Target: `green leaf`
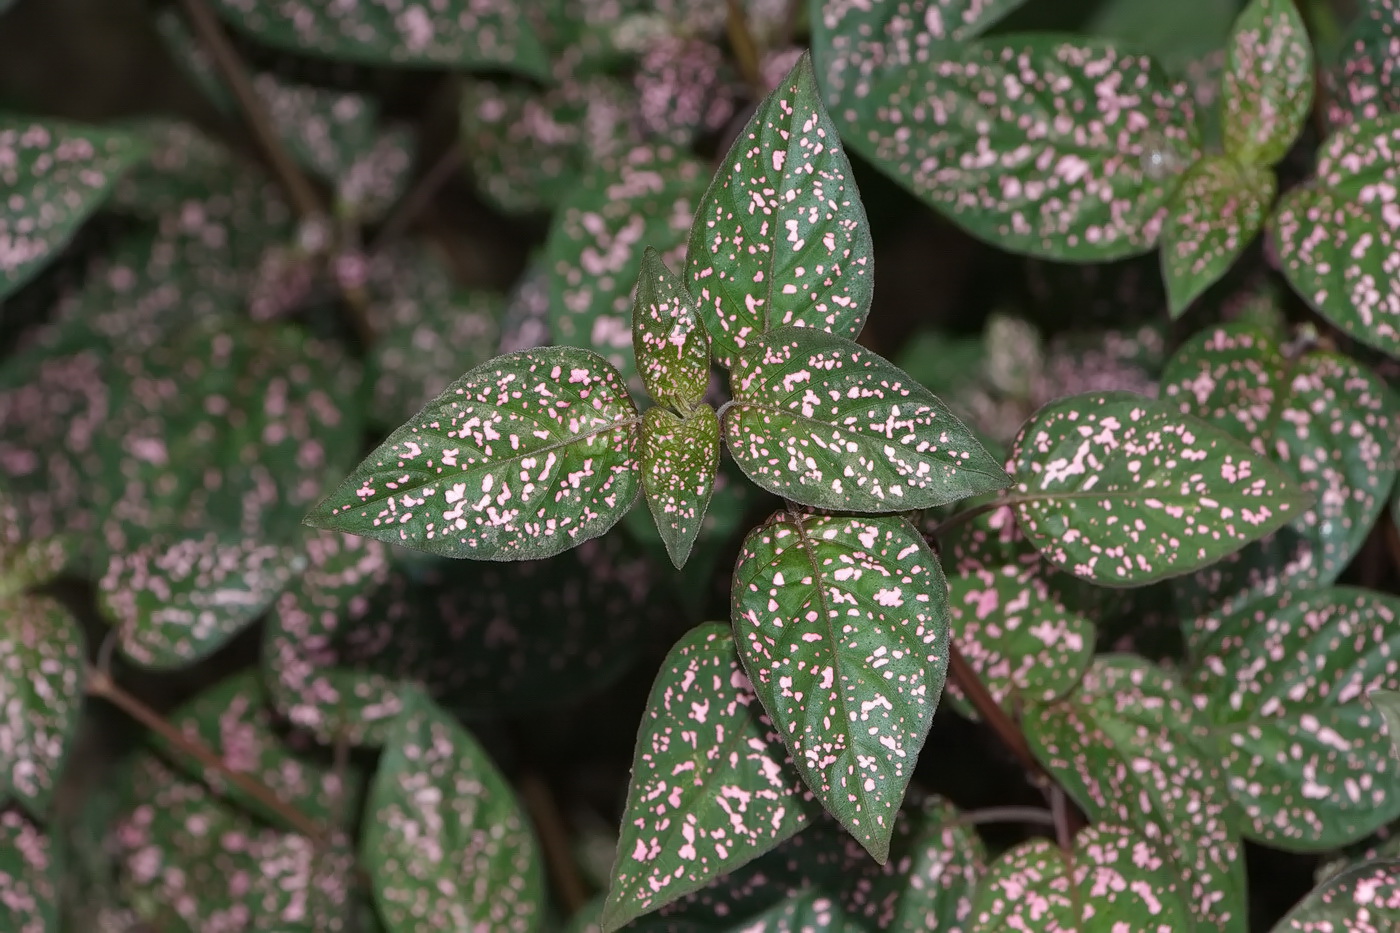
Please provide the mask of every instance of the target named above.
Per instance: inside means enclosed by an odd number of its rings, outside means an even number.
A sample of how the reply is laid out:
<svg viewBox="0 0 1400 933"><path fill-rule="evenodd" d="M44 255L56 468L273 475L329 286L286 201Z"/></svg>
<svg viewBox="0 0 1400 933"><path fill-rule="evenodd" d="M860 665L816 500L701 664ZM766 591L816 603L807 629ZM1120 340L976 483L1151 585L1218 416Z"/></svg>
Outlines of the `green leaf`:
<svg viewBox="0 0 1400 933"><path fill-rule="evenodd" d="M1086 34L1112 40L1130 48L1147 53L1173 75L1189 74L1190 66L1202 58L1219 52L1226 44L1239 4L1234 0L1182 0L1172 3L1143 3L1138 0L1104 0L1093 5L1093 11L1081 27Z"/></svg>
<svg viewBox="0 0 1400 933"><path fill-rule="evenodd" d="M847 919L840 907L831 897L804 889L746 922L741 928L744 933L842 933L849 929L860 929Z"/></svg>
<svg viewBox="0 0 1400 933"><path fill-rule="evenodd" d="M816 516L779 511L745 539L732 583L731 612L739 651L756 691L790 749L802 777L830 813L881 863L887 859L894 820L942 691L948 660L949 619L946 584L935 557L913 527L903 518Z"/></svg>
<svg viewBox="0 0 1400 933"><path fill-rule="evenodd" d="M1335 130L1358 120L1370 120L1388 114L1400 113L1400 55L1395 54L1400 35L1400 3L1395 0L1366 0L1347 36L1344 50L1322 75L1327 89L1327 123Z"/></svg>
<svg viewBox="0 0 1400 933"><path fill-rule="evenodd" d="M1161 842L1159 855L1167 860L1167 873L1185 884L1184 895L1198 925L1231 933L1246 931L1243 848L1234 827L1237 816L1226 785L1218 747L1186 693L1165 674L1141 659L1109 656L1096 659L1076 692L1052 705L1031 707L1022 719L1027 739L1036 755L1092 820L1127 825Z"/></svg>
<svg viewBox="0 0 1400 933"><path fill-rule="evenodd" d="M1216 621L1213 636L1200 647L1195 689L1204 696L1219 740L1231 792L1245 816L1248 835L1275 848L1316 852L1354 843L1400 815L1400 765L1391 760L1392 749L1377 713L1359 701L1371 689L1400 689L1400 598L1341 587L1298 595L1286 593L1257 600Z"/></svg>
<svg viewBox="0 0 1400 933"><path fill-rule="evenodd" d="M691 292L697 297L716 360L725 367L733 366L741 350L756 337L784 325L804 326L854 339L863 328L873 294L873 247L868 223L840 137L820 99L810 57L805 53L776 89L762 101L728 153L695 212L687 255Z"/></svg>
<svg viewBox="0 0 1400 933"><path fill-rule="evenodd" d="M0 601L0 657L7 659L0 669L0 707L7 712L0 724L0 800L14 798L37 818L46 819L78 720L84 692L85 647L81 628L64 607L47 597L18 596Z"/></svg>
<svg viewBox="0 0 1400 933"><path fill-rule="evenodd" d="M59 878L50 837L36 822L15 806L0 806L0 927L19 933L47 933L58 929Z"/></svg>
<svg viewBox="0 0 1400 933"><path fill-rule="evenodd" d="M1391 741L1391 750L1395 757L1400 761L1400 692L1393 690L1373 689L1368 692L1367 696L1373 708L1381 714Z"/></svg>
<svg viewBox="0 0 1400 933"><path fill-rule="evenodd" d="M814 507L880 513L933 507L1007 486L1007 476L971 433L938 399L887 360L846 339L808 327L787 327L758 337L732 362L731 383L734 399L725 412L723 426L731 454L752 482L771 492Z"/></svg>
<svg viewBox="0 0 1400 933"><path fill-rule="evenodd" d="M1271 170L1256 164L1242 165L1231 158L1207 155L1190 168L1173 200L1162 236L1162 265L1172 317L1178 317L1211 285L1218 281L1251 243L1263 225L1275 195L1276 181Z"/></svg>
<svg viewBox="0 0 1400 933"><path fill-rule="evenodd" d="M40 122L0 112L0 157L4 163L3 181L8 194L0 218L0 239L6 246L0 258L0 300L25 284L68 243L82 223L106 201L121 175L146 155L146 144L141 137L125 131L46 120Z"/></svg>
<svg viewBox="0 0 1400 933"><path fill-rule="evenodd" d="M657 402L683 412L695 407L705 396L710 380L710 352L708 336L699 318L696 302L690 295L683 280L669 270L652 247L648 247L644 253L638 279L632 321L632 343L639 372L648 394Z"/></svg>
<svg viewBox="0 0 1400 933"><path fill-rule="evenodd" d="M1007 930L1061 930L1070 931L1149 930L1170 931L1195 929L1181 879L1174 874L1158 843L1147 835L1127 826L1106 823L1088 827L1076 835L1072 851L1066 854L1050 839L1036 838L1018 845L993 862L979 888L969 933L997 933Z"/></svg>
<svg viewBox="0 0 1400 933"><path fill-rule="evenodd" d="M547 55L537 39L525 7L502 0L431 2L427 0L376 0L347 4L316 4L306 7L290 6L277 0L214 0L213 7L231 26L276 49L365 64L488 70L502 68L541 78L548 76Z"/></svg>
<svg viewBox="0 0 1400 933"><path fill-rule="evenodd" d="M1292 189L1280 200L1271 224L1283 270L1291 286L1324 317L1357 340L1395 356L1400 356L1400 278L1395 275L1394 258L1400 251L1394 216L1400 199L1400 161L1393 156L1400 143L1400 114L1376 120L1357 122L1327 138L1318 153L1317 177L1312 183Z"/></svg>
<svg viewBox="0 0 1400 933"><path fill-rule="evenodd" d="M1400 858L1369 862L1351 869L1320 885L1303 898L1273 929L1272 933L1310 933L1327 930L1383 930L1400 925Z"/></svg>
<svg viewBox="0 0 1400 933"><path fill-rule="evenodd" d="M470 929L486 933L525 933L539 928L545 897L543 874L535 839L511 788L474 737L417 690L403 691L403 708L389 734L387 745L372 783L360 856L370 875L375 900L388 933L407 933L424 929Z"/></svg>
<svg viewBox="0 0 1400 933"><path fill-rule="evenodd" d="M715 485L720 452L720 426L713 409L703 404L683 419L660 407L649 408L644 417L641 448L642 482L648 504L669 556L678 569L684 566L697 537Z"/></svg>
<svg viewBox="0 0 1400 933"><path fill-rule="evenodd" d="M611 931L734 870L796 833L822 812L793 765L772 721L764 712L739 661L732 635L723 623L709 623L691 630L671 649L653 686L641 724L608 899L602 915L602 928Z"/></svg>
<svg viewBox="0 0 1400 933"><path fill-rule="evenodd" d="M209 656L264 612L299 571L302 562L294 549L236 536L212 533L178 537L163 535L141 542L127 554L114 554L99 585L99 602L104 613L117 630L118 643L126 656L141 665L159 668L184 666Z"/></svg>
<svg viewBox="0 0 1400 933"><path fill-rule="evenodd" d="M1236 21L1228 48L1222 88L1222 115L1225 152L1244 163L1265 166L1276 164L1286 154L1304 125L1312 102L1314 77L1312 47L1304 22L1292 0L1250 0Z"/></svg>
<svg viewBox="0 0 1400 933"><path fill-rule="evenodd" d="M1195 570L1236 551L1282 526L1306 508L1307 498L1281 469L1220 429L1174 410L1172 406L1126 392L1075 395L1046 406L1022 429L1014 447L1013 472L1018 481L1012 495L1021 527L1051 563L1099 585L1136 586Z"/></svg>
<svg viewBox="0 0 1400 933"><path fill-rule="evenodd" d="M450 557L517 561L552 556L608 531L634 503L639 487L637 453L640 419L619 373L601 357L579 348L557 347L504 355L464 374L406 424L391 434L339 487L307 516L308 525L358 534Z"/></svg>

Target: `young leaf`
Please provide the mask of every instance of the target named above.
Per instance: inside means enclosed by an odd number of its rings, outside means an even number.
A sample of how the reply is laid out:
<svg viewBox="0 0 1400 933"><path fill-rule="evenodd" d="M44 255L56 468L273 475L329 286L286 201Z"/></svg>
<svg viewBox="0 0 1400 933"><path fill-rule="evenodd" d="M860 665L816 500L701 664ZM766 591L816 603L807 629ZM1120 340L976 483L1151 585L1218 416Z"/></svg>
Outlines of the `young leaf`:
<svg viewBox="0 0 1400 933"><path fill-rule="evenodd" d="M6 197L0 212L0 242L5 245L0 257L0 301L30 280L47 261L68 243L82 223L102 205L123 173L146 156L147 144L141 136L123 131L46 120L39 122L0 112L0 161Z"/></svg>
<svg viewBox="0 0 1400 933"><path fill-rule="evenodd" d="M1195 570L1236 551L1290 521L1306 507L1307 498L1281 469L1220 429L1176 411L1169 405L1124 392L1075 395L1045 407L1024 427L1015 444L1013 472L1018 481L1013 494L1020 526L1050 562L1081 577L1103 585L1136 586Z"/></svg>
<svg viewBox="0 0 1400 933"><path fill-rule="evenodd" d="M1260 230L1275 196L1276 180L1270 169L1256 164L1242 164L1229 157L1206 155L1188 171L1172 201L1162 238L1161 250L1163 274L1169 298L1169 312L1178 318L1196 298L1225 274Z"/></svg>
<svg viewBox="0 0 1400 933"><path fill-rule="evenodd" d="M714 488L720 453L720 426L712 408L703 404L683 419L658 406L648 410L644 418L641 447L642 481L648 504L669 556L678 569L684 566L697 537Z"/></svg>
<svg viewBox="0 0 1400 933"><path fill-rule="evenodd" d="M0 805L0 928L18 933L45 933L59 929L58 912L59 867L55 860L51 838L39 825L15 805Z"/></svg>
<svg viewBox="0 0 1400 933"><path fill-rule="evenodd" d="M387 439L305 520L313 526L368 536L449 557L517 561L552 556L608 531L634 503L639 487L636 453L640 419L619 373L601 357L579 348L557 347L504 355L466 373Z"/></svg>
<svg viewBox="0 0 1400 933"><path fill-rule="evenodd" d="M360 857L369 872L376 903L388 933L408 933L424 929L470 929L485 933L528 933L538 928L545 899L542 868L534 836L512 790L475 738L416 689L403 690L403 709L393 727L371 787Z"/></svg>
<svg viewBox="0 0 1400 933"><path fill-rule="evenodd" d="M703 399L710 383L710 352L708 335L699 319L696 303L687 290L683 280L669 270L652 247L648 247L643 254L632 318L632 343L638 369L647 392L654 400L682 412L688 411Z"/></svg>
<svg viewBox="0 0 1400 933"><path fill-rule="evenodd" d="M1393 156L1400 144L1400 114L1354 124L1330 136L1318 153L1317 178L1310 184L1292 189L1280 201L1271 223L1284 273L1294 289L1327 319L1355 339L1395 356L1400 356L1400 278L1395 275L1394 257L1400 254L1400 238L1393 218L1400 200L1400 161Z"/></svg>
<svg viewBox="0 0 1400 933"><path fill-rule="evenodd" d="M127 554L113 554L99 586L99 602L104 613L116 627L118 640L124 654L140 665L159 668L183 666L207 657L262 614L301 568L302 561L294 549L214 532L177 538L163 534L142 542Z"/></svg>
<svg viewBox="0 0 1400 933"><path fill-rule="evenodd" d="M691 630L669 653L653 686L641 726L608 899L602 915L602 929L613 930L736 869L796 833L821 812L798 773L739 662L728 626L712 622Z"/></svg>
<svg viewBox="0 0 1400 933"><path fill-rule="evenodd" d="M730 608L737 644L756 691L790 749L801 775L829 812L882 864L887 858L894 821L942 691L948 659L949 620L946 584L936 559L914 528L902 518L817 516L779 511L746 538L734 575Z"/></svg>
<svg viewBox="0 0 1400 933"><path fill-rule="evenodd" d="M1367 695L1372 707L1382 715L1391 744L1391 750L1397 760L1400 760L1400 691L1376 689L1369 691Z"/></svg>
<svg viewBox="0 0 1400 933"><path fill-rule="evenodd" d="M1385 859L1364 863L1326 881L1310 892L1274 927L1272 933L1314 933L1329 930L1381 931L1400 927L1400 859Z"/></svg>
<svg viewBox="0 0 1400 933"><path fill-rule="evenodd" d="M729 368L749 341L777 327L795 324L854 339L863 328L873 294L873 249L867 218L836 128L821 102L809 54L803 56L774 92L764 99L733 145L701 201L691 228L687 258L692 293L697 297L716 361Z"/></svg>
<svg viewBox="0 0 1400 933"><path fill-rule="evenodd" d="M7 659L0 669L0 709L7 711L0 723L0 800L15 799L37 818L46 819L79 715L83 694L85 652L82 631L65 607L46 597L20 595L0 601L0 658Z"/></svg>
<svg viewBox="0 0 1400 933"><path fill-rule="evenodd" d="M808 505L849 511L884 512L933 507L1007 486L1006 473L945 405L887 360L846 339L808 327L787 327L756 337L734 358L731 379L734 400L725 413L723 427L731 453L750 480L768 491Z"/></svg>
<svg viewBox="0 0 1400 933"><path fill-rule="evenodd" d="M1400 815L1400 764L1392 760L1391 743L1376 712L1360 701L1369 690L1400 688L1400 598L1341 587L1298 595L1284 593L1245 605L1215 623L1214 636L1200 646L1196 689L1205 699L1221 746L1231 793L1245 814L1248 835L1275 848L1314 851L1339 848L1359 840Z"/></svg>
<svg viewBox="0 0 1400 933"><path fill-rule="evenodd" d="M1157 842L1138 830L1110 822L1089 826L1075 837L1072 853L1064 853L1050 839L1036 838L1018 845L993 862L979 889L968 933L1000 933L1007 930L1140 930L1175 931L1195 928L1181 879L1173 873Z"/></svg>
<svg viewBox="0 0 1400 933"><path fill-rule="evenodd" d="M1314 78L1312 48L1304 22L1292 0L1251 0L1237 18L1228 49L1227 65L1223 76L1222 101L1223 132L1226 153L1245 165L1272 166L1285 156L1306 120L1312 100Z"/></svg>

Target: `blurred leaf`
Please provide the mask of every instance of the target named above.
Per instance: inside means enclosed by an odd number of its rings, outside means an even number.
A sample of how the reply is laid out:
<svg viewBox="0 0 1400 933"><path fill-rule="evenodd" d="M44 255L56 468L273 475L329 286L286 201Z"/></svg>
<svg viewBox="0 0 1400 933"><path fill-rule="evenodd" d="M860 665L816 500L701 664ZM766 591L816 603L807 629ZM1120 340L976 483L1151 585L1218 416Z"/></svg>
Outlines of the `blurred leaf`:
<svg viewBox="0 0 1400 933"><path fill-rule="evenodd" d="M1362 0L1360 13L1348 33L1344 52L1323 73L1323 82L1328 91L1326 115L1328 125L1333 129L1339 129L1356 121L1370 120L1389 114L1400 113L1400 3L1395 0Z"/></svg>
<svg viewBox="0 0 1400 933"><path fill-rule="evenodd" d="M1400 599L1350 588L1336 588L1298 595L1286 592L1244 605L1230 615L1215 620L1212 637L1200 645L1195 689L1205 697L1222 750L1230 791L1245 815L1248 835L1275 848L1315 852L1353 843L1400 815L1400 765L1391 760L1392 748L1377 713L1359 701L1372 689L1400 690Z"/></svg>
<svg viewBox="0 0 1400 933"><path fill-rule="evenodd" d="M1276 466L1222 430L1173 410L1169 405L1126 393L1110 392L1073 396L1044 407L1023 429L1015 445L1013 473L1018 481L1011 494L1022 529L1051 563L1099 585L1135 586L1190 572L1234 552L1282 526L1307 506L1307 496Z"/></svg>
<svg viewBox="0 0 1400 933"><path fill-rule="evenodd" d="M51 841L45 830L16 806L0 806L0 926L15 933L47 933L58 930L58 874Z"/></svg>
<svg viewBox="0 0 1400 933"><path fill-rule="evenodd" d="M0 708L6 711L0 723L0 800L15 799L38 819L46 819L78 720L84 694L85 647L81 628L63 606L46 597L20 595L0 600L0 657L7 659L0 667Z"/></svg>
<svg viewBox="0 0 1400 933"><path fill-rule="evenodd" d="M854 927L831 897L809 890L804 890L793 895L736 928L740 933L838 933Z"/></svg>
<svg viewBox="0 0 1400 933"><path fill-rule="evenodd" d="M1143 3L1138 0L1107 0L1094 4L1094 11L1083 27L1086 34L1106 38L1149 54L1173 75L1181 74L1191 63L1225 45L1239 5L1238 0L1179 0L1173 3Z"/></svg>
<svg viewBox="0 0 1400 933"><path fill-rule="evenodd" d="M150 119L130 125L131 130L146 138L148 150L117 182L112 192L111 207L140 217L153 219L180 209L186 202L207 200L212 193L227 189L231 178L243 179L258 172L256 166L244 160L191 124L172 120ZM145 261L145 256L134 256L136 261Z"/></svg>
<svg viewBox="0 0 1400 933"><path fill-rule="evenodd" d="M667 267L652 247L648 246L644 253L636 288L636 296L632 317L632 343L637 367L648 394L660 404L669 406L679 412L688 411L703 399L710 383L710 358L709 339L684 281Z"/></svg>
<svg viewBox="0 0 1400 933"><path fill-rule="evenodd" d="M730 453L753 483L775 494L817 507L866 512L881 512L932 507L1007 486L1007 475L941 401L883 358L846 339L809 327L784 327L754 338L734 359L730 378L734 400L725 413L723 427Z"/></svg>
<svg viewBox="0 0 1400 933"><path fill-rule="evenodd" d="M762 102L734 144L700 202L690 232L687 261L691 292L696 296L716 361L729 368L750 341L780 326L804 326L854 339L863 328L873 294L873 250L867 218L838 134L819 97L810 57L804 55L775 91Z"/></svg>
<svg viewBox="0 0 1400 933"><path fill-rule="evenodd" d="M690 148L705 134L721 131L733 116L745 90L722 46L708 37L668 34L648 44L637 64L633 82L637 92L638 122L648 138ZM710 9L722 14L725 5L703 2L691 5L696 10ZM752 34L756 24L751 15L746 20Z"/></svg>
<svg viewBox="0 0 1400 933"><path fill-rule="evenodd" d="M1269 166L1282 160L1303 127L1311 105L1315 80L1311 40L1293 0L1250 0L1236 22L1228 48L1227 63L1223 78L1222 118L1226 153L1246 164Z"/></svg>
<svg viewBox="0 0 1400 933"><path fill-rule="evenodd" d="M1314 889L1273 928L1273 933L1307 933L1324 930L1383 930L1400 924L1400 859L1389 859L1368 863L1349 870Z"/></svg>
<svg viewBox="0 0 1400 933"><path fill-rule="evenodd" d="M552 341L548 324L551 302L548 271L539 253L533 255L528 265L508 294L502 317L499 353L504 354L549 345Z"/></svg>
<svg viewBox="0 0 1400 933"><path fill-rule="evenodd" d="M1257 165L1242 165L1229 157L1205 156L1188 171L1173 200L1162 236L1162 267L1169 297L1169 309L1172 317L1180 317L1189 305L1225 274L1262 228L1275 196L1276 180L1268 169Z"/></svg>
<svg viewBox="0 0 1400 933"><path fill-rule="evenodd" d="M550 557L609 530L634 503L640 488L636 452L641 421L618 372L598 355L571 346L510 353L469 371L388 438L305 519L312 526L364 535L449 557L502 561Z"/></svg>
<svg viewBox="0 0 1400 933"><path fill-rule="evenodd" d="M62 535L40 540L30 540L26 536L22 512L12 496L0 486L0 604L32 587L49 582L67 567L77 546L72 537Z"/></svg>
<svg viewBox="0 0 1400 933"><path fill-rule="evenodd" d="M1357 122L1327 138L1318 153L1317 176L1312 183L1292 189L1281 198L1271 225L1282 266L1292 288L1323 316L1353 338L1395 356L1400 356L1400 277L1395 276L1394 257L1400 253L1400 236L1396 235L1395 214L1400 208L1400 161L1393 156L1400 143L1400 114L1376 120Z"/></svg>
<svg viewBox="0 0 1400 933"><path fill-rule="evenodd" d="M25 284L68 243L80 226L111 196L112 189L122 174L146 155L147 144L142 138L127 131L72 124L48 119L41 121L0 113L0 159L7 196L0 214L0 238L6 245L0 260L0 300Z"/></svg>
<svg viewBox="0 0 1400 933"><path fill-rule="evenodd" d="M759 696L787 744L805 781L826 807L879 863L887 859L894 821L942 691L948 660L949 621L946 584L936 558L914 528L902 518L816 516L780 511L748 535L734 572L731 614L739 650Z"/></svg>
<svg viewBox="0 0 1400 933"><path fill-rule="evenodd" d="M469 929L483 933L534 931L539 927L545 900L543 873L531 827L512 790L475 738L417 690L405 689L402 710L392 726L370 790L360 857L369 874L377 905L388 933L410 933L425 929Z"/></svg>
<svg viewBox="0 0 1400 933"><path fill-rule="evenodd" d="M642 483L648 504L669 556L678 569L684 566L697 537L714 488L720 453L720 428L713 409L703 403L683 419L658 406L648 409L644 417L641 444Z"/></svg>
<svg viewBox="0 0 1400 933"><path fill-rule="evenodd" d="M642 720L610 889L600 924L605 930L614 930L637 917L703 887L721 875L740 867L795 833L822 812L799 775L772 721L764 712L740 663L728 625L710 622L689 631L663 661Z"/></svg>
<svg viewBox="0 0 1400 933"><path fill-rule="evenodd" d="M1391 741L1391 752L1400 760L1400 692L1394 690L1372 689L1367 694L1371 704L1381 714Z"/></svg>

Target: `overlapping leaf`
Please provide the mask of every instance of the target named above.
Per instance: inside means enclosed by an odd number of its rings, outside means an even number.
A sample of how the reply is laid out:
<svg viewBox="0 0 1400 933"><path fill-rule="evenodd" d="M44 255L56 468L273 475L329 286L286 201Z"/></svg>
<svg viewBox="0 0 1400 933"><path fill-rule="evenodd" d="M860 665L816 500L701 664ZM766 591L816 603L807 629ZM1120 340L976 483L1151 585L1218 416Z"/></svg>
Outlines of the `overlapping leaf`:
<svg viewBox="0 0 1400 933"><path fill-rule="evenodd" d="M1207 155L1197 162L1187 173L1171 203L1171 208L1162 236L1162 263L1172 316L1180 316L1196 298L1225 274L1261 229L1274 199L1276 181L1270 169L1254 164L1243 165L1229 157Z"/></svg>
<svg viewBox="0 0 1400 933"><path fill-rule="evenodd" d="M549 557L606 532L633 504L639 489L637 451L640 419L619 373L598 355L576 348L558 347L507 354L468 372L387 439L306 519L315 526L373 537L446 556L502 560Z"/></svg>
<svg viewBox="0 0 1400 933"><path fill-rule="evenodd" d="M1090 826L1076 836L1072 852L1065 854L1049 839L1036 838L1014 847L990 865L988 874L980 886L969 930L973 933L999 933L1006 930L1146 930L1170 931L1194 928L1181 879L1173 873L1158 844L1138 830L1110 822Z"/></svg>
<svg viewBox="0 0 1400 933"><path fill-rule="evenodd" d="M1386 114L1400 113L1400 3L1395 0L1365 0L1347 36L1343 51L1323 74L1324 82L1328 88L1326 116L1329 125L1336 130L1356 120L1371 120Z"/></svg>
<svg viewBox="0 0 1400 933"><path fill-rule="evenodd" d="M542 867L530 825L507 782L475 738L418 691L410 689L403 692L403 708L394 724L369 793L367 822L360 847L360 857L369 874L377 906L389 933L408 933L422 929L470 929L486 933L528 933L539 927L545 898Z"/></svg>
<svg viewBox="0 0 1400 933"><path fill-rule="evenodd" d="M1330 136L1318 152L1317 177L1311 184L1294 188L1281 199L1271 224L1284 272L1293 288L1326 318L1352 337L1394 356L1400 355L1400 284L1395 257L1400 254L1400 239L1394 217L1400 209L1400 160L1394 156L1400 145L1400 114L1355 123Z"/></svg>
<svg viewBox="0 0 1400 933"><path fill-rule="evenodd" d="M1329 880L1313 890L1273 928L1273 933L1310 933L1327 930L1387 930L1400 924L1400 859L1386 859L1367 863L1351 869Z"/></svg>
<svg viewBox="0 0 1400 933"><path fill-rule="evenodd" d="M747 536L732 583L731 614L739 650L757 693L791 751L798 770L829 812L881 863L887 859L894 820L942 691L948 658L949 621L946 584L936 559L915 529L904 518L816 516L780 511Z"/></svg>
<svg viewBox="0 0 1400 933"><path fill-rule="evenodd" d="M40 825L14 805L0 806L0 926L15 933L46 933L58 929L58 869L50 838Z"/></svg>
<svg viewBox="0 0 1400 933"><path fill-rule="evenodd" d="M1243 163L1264 166L1273 165L1285 155L1304 124L1311 105L1314 81L1312 47L1302 18L1292 0L1250 0L1236 22L1229 46L1222 90L1222 121L1226 152Z"/></svg>
<svg viewBox="0 0 1400 933"><path fill-rule="evenodd" d="M1247 929L1242 848L1235 826L1236 817L1220 762L1220 750L1185 692L1157 668L1137 658L1098 658L1076 692L1052 705L1030 708L1023 721L1026 737L1038 757L1093 820L1127 825L1157 843L1159 855L1167 860L1166 873L1184 883L1182 892L1196 923L1231 933Z"/></svg>
<svg viewBox="0 0 1400 933"><path fill-rule="evenodd" d="M765 714L736 654L734 640L727 626L713 622L693 629L670 651L653 686L641 726L608 899L602 919L604 929L613 930L632 919L697 890L790 837L822 811L804 784L771 719Z"/></svg>
<svg viewBox="0 0 1400 933"><path fill-rule="evenodd" d="M1200 646L1196 689L1205 696L1223 754L1231 793L1240 805L1250 835L1274 847L1310 851L1330 849L1353 843L1400 815L1400 764L1391 758L1391 744L1378 713L1361 701L1371 689L1400 689L1400 600L1356 589L1341 587L1297 596L1287 592L1250 603L1213 623L1214 635Z"/></svg>
<svg viewBox="0 0 1400 933"><path fill-rule="evenodd" d="M683 567L699 533L715 484L720 452L720 426L712 408L703 404L682 419L658 406L645 413L641 443L642 483L648 505L671 560L679 568Z"/></svg>
<svg viewBox="0 0 1400 933"><path fill-rule="evenodd" d="M1021 527L1051 563L1101 585L1140 585L1195 570L1238 550L1295 518L1308 503L1305 494L1277 466L1219 428L1177 412L1169 405L1126 393L1089 393L1051 403L1023 428L1014 448L1014 498Z"/></svg>
<svg viewBox="0 0 1400 933"><path fill-rule="evenodd" d="M1005 487L1007 480L999 465L943 403L887 360L846 339L809 327L787 327L753 339L735 359L730 376L734 400L725 413L723 427L732 455L750 479L763 488L796 501L824 508L875 512L932 507Z"/></svg>
<svg viewBox="0 0 1400 933"><path fill-rule="evenodd" d="M710 350L708 337L684 281L668 269L652 247L647 247L643 255L632 319L632 344L639 372L648 394L659 403L683 412L689 410L703 399L710 382Z"/></svg>
<svg viewBox="0 0 1400 933"><path fill-rule="evenodd" d="M764 101L735 141L696 210L687 253L688 280L699 303L715 359L728 368L751 340L775 328L793 324L854 338L863 327L873 294L873 250L867 218L837 131L822 104L809 55L804 57Z"/></svg>

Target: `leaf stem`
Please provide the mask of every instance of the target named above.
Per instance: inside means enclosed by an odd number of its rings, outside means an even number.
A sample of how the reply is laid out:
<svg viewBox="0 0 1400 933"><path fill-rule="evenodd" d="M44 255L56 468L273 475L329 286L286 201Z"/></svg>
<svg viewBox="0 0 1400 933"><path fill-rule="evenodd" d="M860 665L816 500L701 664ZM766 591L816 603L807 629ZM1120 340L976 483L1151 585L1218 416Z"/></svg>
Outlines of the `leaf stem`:
<svg viewBox="0 0 1400 933"><path fill-rule="evenodd" d="M954 822L963 825L972 825L992 823L1030 823L1050 827L1055 826L1054 814L1045 808L1026 806L1002 806L984 808L963 813Z"/></svg>
<svg viewBox="0 0 1400 933"><path fill-rule="evenodd" d="M583 908L589 899L588 889L579 872L569 844L569 836L549 788L542 778L530 771L518 781L522 800L538 835L543 855L559 901L567 919Z"/></svg>
<svg viewBox="0 0 1400 933"><path fill-rule="evenodd" d="M455 141L441 154L428 171L419 178L413 187L399 202L385 221L370 244L369 251L374 253L400 238L411 225L422 213L442 187L460 167L463 155L459 144Z"/></svg>
<svg viewBox="0 0 1400 933"><path fill-rule="evenodd" d="M731 47L740 72L754 94L756 100L761 100L769 93L763 77L759 50L749 27L746 15L740 0L727 0L726 28Z"/></svg>
<svg viewBox="0 0 1400 933"><path fill-rule="evenodd" d="M994 511L1003 506L1010 505L1012 500L1005 496L959 511L940 523L925 536L931 538L941 538L951 530L959 527L983 515Z"/></svg>

